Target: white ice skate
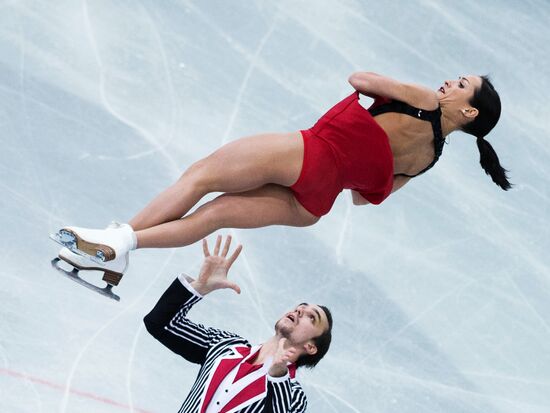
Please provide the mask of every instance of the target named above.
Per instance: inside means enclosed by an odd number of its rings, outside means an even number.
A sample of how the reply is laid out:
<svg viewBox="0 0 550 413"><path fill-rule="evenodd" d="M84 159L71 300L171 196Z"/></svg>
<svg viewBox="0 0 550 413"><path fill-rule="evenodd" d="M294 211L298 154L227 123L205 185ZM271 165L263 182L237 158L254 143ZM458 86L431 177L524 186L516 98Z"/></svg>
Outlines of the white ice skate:
<svg viewBox="0 0 550 413"><path fill-rule="evenodd" d="M52 260L52 266L57 270L73 280L99 293L115 300L119 302L120 298L112 292L112 287L117 285L128 266L128 255L116 258L112 261L99 264L90 260L86 257L75 253L65 247L60 250L58 257ZM79 274L79 270L94 270L104 272L103 280L108 283L105 287L101 288L81 278ZM61 260L71 265L73 269L69 271L64 269L59 265Z"/></svg>
<svg viewBox="0 0 550 413"><path fill-rule="evenodd" d="M136 237L132 228L127 224L119 224L115 223L110 225L105 229L99 230L75 227L64 227L55 234L50 235L50 238L77 254L87 256L93 261L99 264L115 261L120 258L126 257L130 250L135 248L136 242ZM123 266L122 261L118 261L118 264L113 267L113 271L117 272L121 272L120 268Z"/></svg>

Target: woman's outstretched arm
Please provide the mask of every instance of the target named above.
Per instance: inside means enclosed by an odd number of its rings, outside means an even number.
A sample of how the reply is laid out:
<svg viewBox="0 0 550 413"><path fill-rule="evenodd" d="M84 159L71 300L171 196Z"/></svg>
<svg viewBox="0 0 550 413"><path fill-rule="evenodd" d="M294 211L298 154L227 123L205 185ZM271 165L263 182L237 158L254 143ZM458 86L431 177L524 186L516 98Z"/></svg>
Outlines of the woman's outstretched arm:
<svg viewBox="0 0 550 413"><path fill-rule="evenodd" d="M437 108L438 102L436 92L426 87L415 84L404 83L388 77L371 72L356 72L351 75L348 80L353 87L362 94L373 98L381 96L401 101L428 110L432 110Z"/></svg>

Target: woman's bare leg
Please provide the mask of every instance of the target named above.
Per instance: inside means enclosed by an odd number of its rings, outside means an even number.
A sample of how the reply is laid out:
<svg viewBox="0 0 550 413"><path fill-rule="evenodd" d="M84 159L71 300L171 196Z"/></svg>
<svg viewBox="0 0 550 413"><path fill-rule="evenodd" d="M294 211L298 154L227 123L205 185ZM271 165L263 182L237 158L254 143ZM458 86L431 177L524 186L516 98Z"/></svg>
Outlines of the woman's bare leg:
<svg viewBox="0 0 550 413"><path fill-rule="evenodd" d="M129 222L134 230L138 231L181 218L206 194L212 192L242 192L261 187L266 184L273 183L290 187L298 178L301 170L303 158L303 141L300 132L280 134L274 133L254 136L237 140L225 145L207 157L197 162L185 171L178 181L159 195Z"/></svg>
<svg viewBox="0 0 550 413"><path fill-rule="evenodd" d="M138 248L162 248L179 247L191 244L222 228L254 228L272 225L305 226L314 224L319 218L311 214L298 203L290 189L281 185L269 184L260 188L240 193L224 194L205 204L186 217L150 228L136 232Z"/></svg>

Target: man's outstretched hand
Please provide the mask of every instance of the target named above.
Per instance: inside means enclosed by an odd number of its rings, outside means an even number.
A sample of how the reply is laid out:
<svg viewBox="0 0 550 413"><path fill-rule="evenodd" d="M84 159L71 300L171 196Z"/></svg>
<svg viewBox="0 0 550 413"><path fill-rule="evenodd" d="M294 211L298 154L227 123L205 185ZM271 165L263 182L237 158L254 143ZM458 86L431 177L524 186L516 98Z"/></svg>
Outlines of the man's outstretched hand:
<svg viewBox="0 0 550 413"><path fill-rule="evenodd" d="M222 241L222 237L218 236L216 240L216 244L212 255L210 253L206 239L203 239L203 250L205 259L203 263L197 280L191 282L191 286L201 295L205 295L218 289L230 288L240 294L240 288L237 284L232 282L227 279L228 271L239 255L242 249L242 245L238 245L235 250L229 258L227 258L232 238L228 235L220 255L220 249Z"/></svg>

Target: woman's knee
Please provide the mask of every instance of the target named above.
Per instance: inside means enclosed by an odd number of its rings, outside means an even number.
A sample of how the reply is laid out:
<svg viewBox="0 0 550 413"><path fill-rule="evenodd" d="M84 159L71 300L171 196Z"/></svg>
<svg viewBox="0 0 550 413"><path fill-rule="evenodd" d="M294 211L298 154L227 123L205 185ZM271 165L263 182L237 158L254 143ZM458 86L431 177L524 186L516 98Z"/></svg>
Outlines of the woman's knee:
<svg viewBox="0 0 550 413"><path fill-rule="evenodd" d="M205 158L195 162L185 170L176 183L176 185L183 185L187 187L191 187L207 191L209 183L208 163Z"/></svg>
<svg viewBox="0 0 550 413"><path fill-rule="evenodd" d="M222 228L226 228L228 223L228 215L232 210L229 204L229 197L227 194L223 194L199 207L195 213L200 214L201 218L201 221L205 223L211 231L214 231Z"/></svg>

